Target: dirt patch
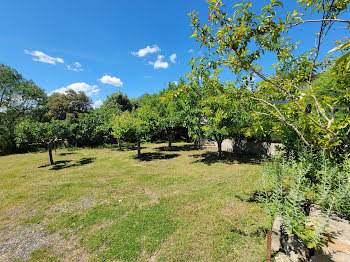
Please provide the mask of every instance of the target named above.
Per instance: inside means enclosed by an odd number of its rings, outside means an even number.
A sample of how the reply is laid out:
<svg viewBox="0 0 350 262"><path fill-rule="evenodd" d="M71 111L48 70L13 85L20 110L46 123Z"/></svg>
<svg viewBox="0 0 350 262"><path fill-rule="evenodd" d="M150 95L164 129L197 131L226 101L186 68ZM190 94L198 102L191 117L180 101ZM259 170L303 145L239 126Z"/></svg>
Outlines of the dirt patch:
<svg viewBox="0 0 350 262"><path fill-rule="evenodd" d="M42 247L50 247L58 254L67 254L64 258L68 261L89 261L90 255L84 248L77 248L79 245L78 240L71 237L68 239L62 237L59 232L52 234L48 234L44 228L50 221L45 218L38 223L28 224L23 223L24 220L37 214L37 210L34 208L29 210L26 206L19 205L10 209L9 209L1 216L0 229L0 261L8 261L18 259L28 259L32 253L34 251ZM60 203L54 205L49 209L45 211L45 217L49 216L49 215L74 211L78 213L88 208L104 203L106 201L99 201L88 198L82 198L74 202Z"/></svg>
<svg viewBox="0 0 350 262"><path fill-rule="evenodd" d="M18 223L10 225L5 229L0 232L0 261L6 261L18 259L27 259L33 251L43 246L51 244L50 237L46 235L41 224L35 224L23 227Z"/></svg>
<svg viewBox="0 0 350 262"><path fill-rule="evenodd" d="M61 213L70 212L75 211L73 210L79 211L87 209L97 205L105 203L107 201L100 201L93 199L85 197L73 202L63 202L52 205L50 209L44 213L47 215Z"/></svg>
<svg viewBox="0 0 350 262"><path fill-rule="evenodd" d="M151 205L154 205L159 204L159 200L157 194L152 191L148 189L143 188L142 191L151 198Z"/></svg>

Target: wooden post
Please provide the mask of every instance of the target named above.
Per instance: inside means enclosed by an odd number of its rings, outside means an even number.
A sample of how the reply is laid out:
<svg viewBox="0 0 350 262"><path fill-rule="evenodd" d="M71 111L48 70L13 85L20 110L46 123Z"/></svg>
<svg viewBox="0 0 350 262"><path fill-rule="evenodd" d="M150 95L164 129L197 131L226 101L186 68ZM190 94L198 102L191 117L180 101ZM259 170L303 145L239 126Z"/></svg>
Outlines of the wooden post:
<svg viewBox="0 0 350 262"><path fill-rule="evenodd" d="M271 261L271 231L268 231L267 234L267 258L266 256L267 261Z"/></svg>

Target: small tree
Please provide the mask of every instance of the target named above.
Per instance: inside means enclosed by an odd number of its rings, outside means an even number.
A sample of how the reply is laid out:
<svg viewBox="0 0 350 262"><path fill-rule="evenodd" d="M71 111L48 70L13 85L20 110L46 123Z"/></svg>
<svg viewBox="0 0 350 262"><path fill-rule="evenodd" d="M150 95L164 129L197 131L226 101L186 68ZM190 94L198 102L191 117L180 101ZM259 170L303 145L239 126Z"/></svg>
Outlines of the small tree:
<svg viewBox="0 0 350 262"><path fill-rule="evenodd" d="M132 112L133 120L133 129L137 142L137 146L138 158L142 157L141 156L141 142L150 139L157 126L157 119L158 117L155 111L151 108L147 106L143 106Z"/></svg>
<svg viewBox="0 0 350 262"><path fill-rule="evenodd" d="M16 126L16 132L15 130L16 138L16 142L18 146L24 145L35 146L43 146L47 148L49 153L50 164L53 165L54 163L52 155L52 151L58 143L62 142L64 139L68 137L70 132L69 125L68 121L52 120L54 121L43 123L39 122L35 122L25 121Z"/></svg>
<svg viewBox="0 0 350 262"><path fill-rule="evenodd" d="M235 132L240 132L240 129L243 125L239 121L241 117L237 100L234 100L227 90L225 91L224 86L228 87L230 83L220 83L217 77L210 78L207 76L203 76L202 81L204 92L201 103L201 107L203 115L203 124L202 129L204 132L205 136L209 137L217 142L218 148L218 158L221 158L222 152L222 143L225 138L230 135L234 135Z"/></svg>
<svg viewBox="0 0 350 262"><path fill-rule="evenodd" d="M180 117L182 120L182 125L187 128L188 132L188 136L194 140L197 147L201 138L203 138L204 134L203 129L202 131L203 117L202 110L200 105L204 93L202 88L198 88L199 85L199 81L194 81L189 84L185 84L184 80L180 78L180 81L178 85L178 89L174 92L170 94L170 99L174 99L178 98L179 100L181 110L180 113Z"/></svg>
<svg viewBox="0 0 350 262"><path fill-rule="evenodd" d="M127 111L116 117L115 122L113 126L113 131L112 133L117 140L120 148L120 140L133 141L137 141L137 155L139 159L141 156L141 142L149 139L155 129L157 117L153 110L147 106L139 107L136 111L129 112Z"/></svg>
<svg viewBox="0 0 350 262"><path fill-rule="evenodd" d="M160 95L162 102L160 103L158 111L159 116L158 120L158 124L160 129L165 131L168 141L168 145L169 149L172 145L172 142L175 136L177 130L182 127L183 123L182 113L183 109L180 102L179 98L167 99L162 99L168 93L174 92L177 88L177 84L173 83L169 83L168 89L162 91Z"/></svg>
<svg viewBox="0 0 350 262"><path fill-rule="evenodd" d="M116 116L112 129L113 129L112 134L117 140L119 150L121 150L121 140L127 140L128 138L132 138L132 136L131 132L133 128L134 120L130 112L128 111L124 111L120 116Z"/></svg>

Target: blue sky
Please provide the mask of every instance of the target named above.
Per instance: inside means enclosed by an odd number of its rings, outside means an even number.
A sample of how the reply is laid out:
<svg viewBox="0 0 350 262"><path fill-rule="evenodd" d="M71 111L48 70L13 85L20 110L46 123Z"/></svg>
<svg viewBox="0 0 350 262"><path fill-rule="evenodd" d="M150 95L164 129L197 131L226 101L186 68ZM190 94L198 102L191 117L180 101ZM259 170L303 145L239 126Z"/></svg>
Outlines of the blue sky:
<svg viewBox="0 0 350 262"><path fill-rule="evenodd" d="M132 1L110 0L78 0L70 1L62 0L58 1L38 0L8 0L1 3L0 30L0 62L15 68L27 79L32 79L36 84L50 93L56 90L64 90L68 87L85 90L94 101L102 101L110 94L119 90L131 97L137 97L147 92L151 93L156 92L166 87L169 81L176 81L189 70L187 66L191 56L200 54L200 48L194 39L189 38L191 33L190 20L187 14L194 10L200 11L200 16L205 22L208 18L208 12L205 0L136 0ZM313 45L313 35L308 32L308 28L312 29L312 26L302 26L291 35L297 39ZM292 6L296 1L286 1L288 6Z"/></svg>

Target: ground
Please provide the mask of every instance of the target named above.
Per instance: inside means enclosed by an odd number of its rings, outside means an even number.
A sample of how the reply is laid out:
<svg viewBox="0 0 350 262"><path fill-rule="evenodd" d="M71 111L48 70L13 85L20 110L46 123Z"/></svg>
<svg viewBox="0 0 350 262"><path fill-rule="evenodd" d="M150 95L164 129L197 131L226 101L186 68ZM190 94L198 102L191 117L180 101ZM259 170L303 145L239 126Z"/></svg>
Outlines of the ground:
<svg viewBox="0 0 350 262"><path fill-rule="evenodd" d="M141 160L135 158L136 151L131 149L120 151L114 148L59 150L53 155L57 165L50 166L47 152L20 154L0 157L0 261L163 261L262 261L266 253L266 233L271 225L271 221L257 201L254 193L261 189L261 164L255 159L241 158L231 155L218 162L215 153L204 150L197 150L190 144L176 143L170 151L165 144L145 144L142 150L143 155Z"/></svg>

